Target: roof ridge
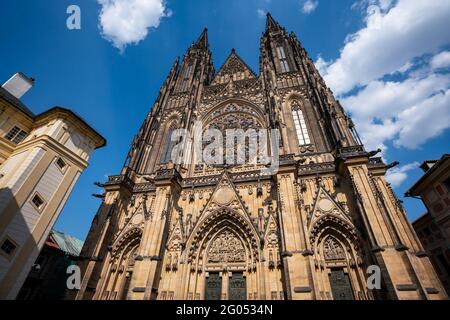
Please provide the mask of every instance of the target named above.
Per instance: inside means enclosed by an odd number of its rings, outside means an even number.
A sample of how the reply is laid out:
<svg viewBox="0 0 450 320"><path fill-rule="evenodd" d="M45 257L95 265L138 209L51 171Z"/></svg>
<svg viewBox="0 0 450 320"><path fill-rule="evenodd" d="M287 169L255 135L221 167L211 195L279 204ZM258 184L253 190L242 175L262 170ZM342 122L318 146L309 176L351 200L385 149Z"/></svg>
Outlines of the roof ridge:
<svg viewBox="0 0 450 320"><path fill-rule="evenodd" d="M230 53L223 63L218 71L215 75L214 77L216 77L222 72L224 68L231 59L233 56L237 58L244 66L244 67L248 69L254 77L257 77L258 76L253 70L238 53L237 53L235 48L232 48L231 52Z"/></svg>

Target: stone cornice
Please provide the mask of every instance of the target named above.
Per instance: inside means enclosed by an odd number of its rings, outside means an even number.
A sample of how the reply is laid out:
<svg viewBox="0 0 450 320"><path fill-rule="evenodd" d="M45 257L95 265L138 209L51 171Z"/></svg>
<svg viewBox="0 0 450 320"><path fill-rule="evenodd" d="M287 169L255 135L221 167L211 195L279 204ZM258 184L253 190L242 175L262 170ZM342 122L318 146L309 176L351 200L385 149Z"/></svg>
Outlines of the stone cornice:
<svg viewBox="0 0 450 320"><path fill-rule="evenodd" d="M57 153L66 157L77 165L84 169L88 166L88 162L60 143L53 138L47 135L43 135L28 141L26 141L18 145L17 147L11 155L12 156L34 147L47 147L53 150Z"/></svg>

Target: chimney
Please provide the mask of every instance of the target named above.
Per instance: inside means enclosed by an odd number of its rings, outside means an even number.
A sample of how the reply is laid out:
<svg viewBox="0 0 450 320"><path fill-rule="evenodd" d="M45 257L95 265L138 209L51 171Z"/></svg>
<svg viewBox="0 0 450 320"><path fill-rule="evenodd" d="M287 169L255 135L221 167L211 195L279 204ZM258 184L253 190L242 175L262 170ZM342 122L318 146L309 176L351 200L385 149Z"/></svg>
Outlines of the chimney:
<svg viewBox="0 0 450 320"><path fill-rule="evenodd" d="M2 85L2 87L15 97L19 99L34 85L34 81L36 81L32 78L29 78L19 71L18 73L14 74L11 78Z"/></svg>

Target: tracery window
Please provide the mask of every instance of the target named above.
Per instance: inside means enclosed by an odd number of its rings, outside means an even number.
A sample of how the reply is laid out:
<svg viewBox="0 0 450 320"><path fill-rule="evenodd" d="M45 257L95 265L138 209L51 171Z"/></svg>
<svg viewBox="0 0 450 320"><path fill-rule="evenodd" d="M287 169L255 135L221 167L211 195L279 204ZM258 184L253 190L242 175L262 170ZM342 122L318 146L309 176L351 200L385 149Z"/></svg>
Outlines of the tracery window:
<svg viewBox="0 0 450 320"><path fill-rule="evenodd" d="M172 141L172 134L174 130L172 127L168 132L166 139L166 143L165 143L163 151L161 155L161 163L163 164L168 164L171 159L172 161L171 156L172 150L176 142Z"/></svg>
<svg viewBox="0 0 450 320"><path fill-rule="evenodd" d="M311 144L311 140L307 129L306 123L303 112L300 108L293 108L292 114L299 144L300 145L306 145Z"/></svg>
<svg viewBox="0 0 450 320"><path fill-rule="evenodd" d="M281 70L283 73L288 72L290 71L289 66L283 46L279 46L278 48L277 46L277 50L279 61L280 59Z"/></svg>
<svg viewBox="0 0 450 320"><path fill-rule="evenodd" d="M258 161L258 158L254 159L255 154L251 154L250 149L251 138L253 138L258 135L263 126L258 119L256 113L251 109L233 104L231 104L214 112L211 120L207 122L205 129L216 129L222 132L223 136L223 163L227 163L227 137L227 130L237 130L242 129L246 135L244 144L239 144L239 138L243 137L240 135L235 137L234 150L234 154L233 159L241 164L238 160L238 158L239 153L243 159L239 157L239 159L244 160L245 164L253 163ZM214 140L203 140L202 151L210 144L214 142ZM212 152L212 156L215 156L215 152Z"/></svg>
<svg viewBox="0 0 450 320"><path fill-rule="evenodd" d="M192 73L192 68L193 68L192 64L190 64L185 71L184 76L181 87L181 90L182 92L187 91L189 83L190 77L191 71Z"/></svg>

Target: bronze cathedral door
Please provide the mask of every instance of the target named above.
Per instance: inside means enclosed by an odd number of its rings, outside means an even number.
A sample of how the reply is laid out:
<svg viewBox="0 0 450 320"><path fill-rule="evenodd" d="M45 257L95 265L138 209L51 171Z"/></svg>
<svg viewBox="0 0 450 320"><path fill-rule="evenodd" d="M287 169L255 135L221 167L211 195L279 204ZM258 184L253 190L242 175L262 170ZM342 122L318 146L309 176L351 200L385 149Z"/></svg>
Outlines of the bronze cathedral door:
<svg viewBox="0 0 450 320"><path fill-rule="evenodd" d="M246 300L246 294L247 296L246 289L246 280L242 272L235 273L235 271L230 278L229 285L229 300Z"/></svg>
<svg viewBox="0 0 450 320"><path fill-rule="evenodd" d="M330 283L334 300L354 300L352 286L351 288L350 280L348 274L344 273L344 269L332 269L329 275Z"/></svg>
<svg viewBox="0 0 450 320"><path fill-rule="evenodd" d="M220 273L211 273L210 272L209 277L206 278L205 293L205 300L221 300L222 282L222 280L219 274Z"/></svg>

